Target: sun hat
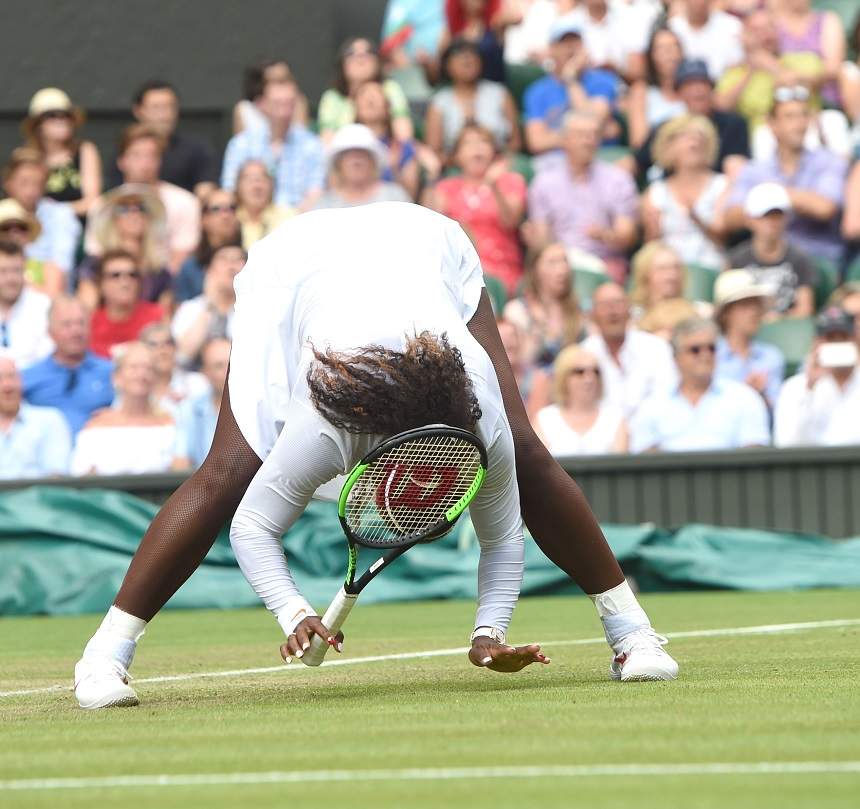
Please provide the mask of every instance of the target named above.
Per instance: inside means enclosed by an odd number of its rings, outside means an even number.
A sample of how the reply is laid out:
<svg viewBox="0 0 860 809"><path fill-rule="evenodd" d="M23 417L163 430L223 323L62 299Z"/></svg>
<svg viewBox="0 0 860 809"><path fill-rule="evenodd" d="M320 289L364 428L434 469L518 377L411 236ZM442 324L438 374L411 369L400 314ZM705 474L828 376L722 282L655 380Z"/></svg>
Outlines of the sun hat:
<svg viewBox="0 0 860 809"><path fill-rule="evenodd" d="M349 124L338 129L330 143L327 154L327 161L329 170L333 167L338 158L343 152L351 150L361 150L369 152L373 157L380 172L384 169L386 158L386 149L374 133L367 126L360 124Z"/></svg>
<svg viewBox="0 0 860 809"><path fill-rule="evenodd" d="M33 241L37 238L41 232L41 226L37 219L26 210L18 201L12 198L7 198L0 201L0 225L9 222L20 222L24 224L28 227L30 234L30 240Z"/></svg>
<svg viewBox="0 0 860 809"><path fill-rule="evenodd" d="M731 303L752 298L761 298L768 299L772 297L774 291L771 286L758 282L752 272L742 269L722 271L718 276L714 288L714 303L717 314Z"/></svg>
<svg viewBox="0 0 860 809"><path fill-rule="evenodd" d="M21 125L22 131L26 137L30 138L34 136L36 127L41 117L47 113L60 111L69 113L73 119L75 128L81 127L85 120L85 114L81 108L74 105L67 93L57 87L49 87L39 90L31 99L28 110L28 115Z"/></svg>
<svg viewBox="0 0 860 809"><path fill-rule="evenodd" d="M158 195L151 186L135 183L127 183L119 186L109 191L100 198L98 208L92 213L93 221L92 225L94 237L100 244L104 244L107 231L111 226L118 204L128 198L137 198L141 200L151 220L153 228L160 233L166 232L166 214L164 206Z"/></svg>

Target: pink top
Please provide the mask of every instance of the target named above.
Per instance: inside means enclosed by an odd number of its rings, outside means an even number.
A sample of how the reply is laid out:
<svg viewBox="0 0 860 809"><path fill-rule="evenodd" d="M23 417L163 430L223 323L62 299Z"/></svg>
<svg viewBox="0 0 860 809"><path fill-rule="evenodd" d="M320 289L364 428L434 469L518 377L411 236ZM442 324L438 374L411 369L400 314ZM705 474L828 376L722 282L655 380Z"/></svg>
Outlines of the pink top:
<svg viewBox="0 0 860 809"><path fill-rule="evenodd" d="M461 175L440 180L436 188L443 200L442 213L458 221L472 239L485 272L503 282L509 294L513 294L523 274L522 256L516 227L507 227L500 222L498 206L492 190L486 184L474 185L466 182ZM511 196L524 203L526 198L526 183L520 174L508 172L500 176L497 184L500 192L507 197Z"/></svg>
<svg viewBox="0 0 860 809"><path fill-rule="evenodd" d="M809 27L800 34L795 34L779 22L777 26L780 53L813 53L824 59L822 44L822 33L825 16L823 12L814 12ZM836 82L831 81L822 86L821 91L822 98L831 103L839 103L839 91Z"/></svg>

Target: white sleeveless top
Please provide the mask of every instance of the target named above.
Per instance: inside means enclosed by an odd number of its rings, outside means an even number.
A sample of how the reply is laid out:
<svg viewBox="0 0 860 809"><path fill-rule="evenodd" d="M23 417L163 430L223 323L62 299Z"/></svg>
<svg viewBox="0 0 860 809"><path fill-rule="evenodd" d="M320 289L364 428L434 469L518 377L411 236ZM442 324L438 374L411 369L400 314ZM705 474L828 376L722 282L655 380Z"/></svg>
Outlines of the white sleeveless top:
<svg viewBox="0 0 860 809"><path fill-rule="evenodd" d="M707 236L690 217L687 211L677 201L671 193L666 181L661 180L650 184L650 200L661 215L662 239L679 254L685 264L694 264L720 270L726 261L721 248L711 240ZM697 200L694 207L695 212L701 221L710 225L714 219L718 200L727 187L728 181L724 174L714 174Z"/></svg>
<svg viewBox="0 0 860 809"><path fill-rule="evenodd" d="M550 405L538 411L536 419L548 449L553 456L559 457L581 455L596 455L613 453L615 440L623 420L622 409L605 401L600 407L598 417L590 429L583 433L578 433L566 422L558 405Z"/></svg>
<svg viewBox="0 0 860 809"><path fill-rule="evenodd" d="M85 475L89 474L106 475L161 473L169 471L173 460L176 441L176 426L171 424L144 426L99 426L84 428L77 436L71 462L71 475Z"/></svg>

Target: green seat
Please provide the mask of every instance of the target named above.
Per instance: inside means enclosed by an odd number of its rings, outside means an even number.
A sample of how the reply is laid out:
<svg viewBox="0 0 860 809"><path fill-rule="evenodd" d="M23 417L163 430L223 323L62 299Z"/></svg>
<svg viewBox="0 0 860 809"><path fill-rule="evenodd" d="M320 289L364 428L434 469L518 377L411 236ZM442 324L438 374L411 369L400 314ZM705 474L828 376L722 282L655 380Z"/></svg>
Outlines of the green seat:
<svg viewBox="0 0 860 809"><path fill-rule="evenodd" d="M579 300L580 305L586 309L590 308L591 299L594 292L599 286L612 280L606 274L587 269L575 268L572 271L572 278L574 289Z"/></svg>
<svg viewBox="0 0 860 809"><path fill-rule="evenodd" d="M485 273L484 278L484 283L494 311L497 317L501 316L505 305L507 302L507 293L504 284L498 279Z"/></svg>
<svg viewBox="0 0 860 809"><path fill-rule="evenodd" d="M795 374L808 354L815 336L814 320L810 318L785 318L780 320L764 324L760 329L757 335L757 339L775 346L781 350L785 358L786 364L786 376Z"/></svg>
<svg viewBox="0 0 860 809"><path fill-rule="evenodd" d="M839 284L839 272L837 267L830 261L819 257L815 257L815 262L817 273L817 278L814 292L815 296L815 305L817 310L825 306L830 296Z"/></svg>
<svg viewBox="0 0 860 809"><path fill-rule="evenodd" d="M820 11L835 11L841 18L848 34L852 31L853 26L857 20L858 10L857 0L813 0L812 5L813 8Z"/></svg>
<svg viewBox="0 0 860 809"><path fill-rule="evenodd" d="M687 274L687 282L684 296L690 300L708 302L713 302L713 298L714 288L719 271L701 265L691 264L686 266Z"/></svg>
<svg viewBox="0 0 860 809"><path fill-rule="evenodd" d="M623 158L632 154L631 150L628 146L620 145L604 145L599 148L597 156L600 161L612 164Z"/></svg>
<svg viewBox="0 0 860 809"><path fill-rule="evenodd" d="M506 85L516 103L517 109L521 111L523 108L523 97L529 85L544 76L545 72L540 66L531 64L507 64L505 69L506 71Z"/></svg>
<svg viewBox="0 0 860 809"><path fill-rule="evenodd" d="M846 271L845 278L845 282L860 282L860 256L858 256L848 267Z"/></svg>
<svg viewBox="0 0 860 809"><path fill-rule="evenodd" d="M521 175L528 185L534 177L534 171L531 158L528 154L520 152L511 156L510 163L510 170Z"/></svg>

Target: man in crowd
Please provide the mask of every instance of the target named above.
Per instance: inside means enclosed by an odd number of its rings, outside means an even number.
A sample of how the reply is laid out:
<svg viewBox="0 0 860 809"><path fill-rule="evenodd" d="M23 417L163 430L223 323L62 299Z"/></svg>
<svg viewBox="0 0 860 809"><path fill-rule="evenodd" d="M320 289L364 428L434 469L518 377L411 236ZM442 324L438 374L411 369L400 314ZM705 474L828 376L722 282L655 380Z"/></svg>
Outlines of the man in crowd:
<svg viewBox="0 0 860 809"><path fill-rule="evenodd" d="M744 202L745 224L752 234L752 239L737 246L728 255L729 268L745 270L753 275L757 283L768 285L772 291L773 310L781 316L796 317L810 317L814 312L814 288L816 271L811 257L788 243L786 236L787 218L791 211L791 200L785 187L778 183L766 182L753 187L748 193Z"/></svg>
<svg viewBox="0 0 860 809"><path fill-rule="evenodd" d="M535 170L542 171L563 162L563 141L562 126L565 115L570 109L591 111L603 121L607 121L620 92L620 81L615 74L604 69L594 69L589 66L587 54L583 45L581 28L575 18L563 17L551 28L549 49L552 71L529 85L523 99L523 114L525 122L525 139L529 150L535 157Z"/></svg>
<svg viewBox="0 0 860 809"><path fill-rule="evenodd" d="M597 331L582 343L583 348L598 358L606 399L623 409L627 418L635 413L644 399L659 392L669 390L676 382L676 374L669 347L664 340L654 335L629 327L630 313L630 302L623 288L614 282L599 286L592 298L592 321Z"/></svg>
<svg viewBox="0 0 860 809"><path fill-rule="evenodd" d="M117 163L123 183L148 186L157 193L165 209L167 226L168 266L175 273L184 261L197 246L200 234L200 203L192 193L171 183L160 180L159 175L166 141L154 128L140 124L134 124L125 129L120 141ZM85 248L92 255L98 255L101 251L94 232L94 223L98 221L98 213L105 203L102 195L89 211Z"/></svg>
<svg viewBox="0 0 860 809"><path fill-rule="evenodd" d="M54 300L49 313L48 332L55 345L53 354L25 370L23 374L24 394L28 403L40 406L56 407L65 417L74 436L79 431L94 412L111 404L114 396L111 378L113 367L111 362L97 356L88 350L90 313L79 300L70 296L61 296Z"/></svg>
<svg viewBox="0 0 860 809"><path fill-rule="evenodd" d="M529 207L528 240L536 245L553 237L568 247L597 258L605 263L607 271L617 280L623 280L627 271L626 253L635 243L638 233L639 208L638 193L630 176L621 169L599 161L596 156L601 137L601 120L591 113L574 111L567 114L564 121L563 142L566 158L564 165L537 175L529 190Z"/></svg>
<svg viewBox="0 0 860 809"><path fill-rule="evenodd" d="M11 242L0 241L0 350L13 360L21 368L26 367L52 353L53 345L47 333L47 318L50 302L49 297L25 285L25 258L21 247Z"/></svg>
<svg viewBox="0 0 860 809"><path fill-rule="evenodd" d="M179 409L176 456L174 467L179 469L196 468L202 463L209 451L214 435L227 375L231 346L230 341L218 337L208 340L201 352L201 372L206 378L210 386L209 390L183 402Z"/></svg>
<svg viewBox="0 0 860 809"><path fill-rule="evenodd" d="M838 263L843 249L839 225L848 166L845 160L825 149L806 150L804 141L811 118L808 90L802 86L782 86L776 88L769 121L777 143L777 153L772 159L749 162L739 174L727 202L726 223L730 230L740 229L746 224L743 206L748 194L757 184L775 182L785 187L792 210L787 229L788 243L808 253Z"/></svg>
<svg viewBox="0 0 860 809"><path fill-rule="evenodd" d="M572 14L582 27L585 47L590 63L613 71L626 80L631 81L645 76L645 53L649 33L656 17L654 8L619 6L608 0L584 0Z"/></svg>
<svg viewBox="0 0 860 809"><path fill-rule="evenodd" d="M712 168L731 177L736 175L746 163L750 155L749 134L747 123L741 116L733 112L715 109L714 86L705 62L701 60L684 60L677 68L675 82L677 93L690 114L706 116L714 125L719 136L719 149L717 158ZM654 164L652 146L660 128L659 124L649 134L648 138L632 158L625 159L621 164L633 171L641 178L650 180L657 179L661 171Z"/></svg>
<svg viewBox="0 0 860 809"><path fill-rule="evenodd" d="M3 171L3 191L39 222L41 230L39 236L25 248L26 256L42 263L43 288L51 295L64 291L66 284L66 274L73 268L81 230L81 226L71 206L56 202L44 195L48 171L39 152L28 147L21 147L14 150Z"/></svg>
<svg viewBox="0 0 860 809"><path fill-rule="evenodd" d="M62 413L52 407L37 407L22 402L22 381L14 362L10 357L0 354L0 479L30 479L67 474L71 450L71 438L69 429Z"/></svg>
<svg viewBox="0 0 860 809"><path fill-rule="evenodd" d="M323 189L325 160L320 139L304 127L294 124L293 119L299 89L292 80L266 82L261 107L267 121L267 126L243 131L230 139L225 152L220 186L235 191L239 170L246 161L256 159L264 162L275 179L274 203L287 207L309 209Z"/></svg>
<svg viewBox="0 0 860 809"><path fill-rule="evenodd" d="M216 157L213 150L207 143L176 130L179 119L179 99L175 88L165 80L150 80L143 84L134 95L132 112L137 122L154 130L164 139L165 147L162 156L159 174L161 180L194 193L201 198L216 185L218 178ZM114 165L110 179L110 187L118 185L123 181L119 168Z"/></svg>
<svg viewBox="0 0 860 809"><path fill-rule="evenodd" d="M744 58L742 43L742 25L738 18L718 9L715 0L686 0L678 13L670 18L669 25L681 42L684 53L687 58L705 61L711 78L716 81L730 68L742 62Z"/></svg>
<svg viewBox="0 0 860 809"><path fill-rule="evenodd" d="M673 329L672 344L681 382L669 392L658 393L645 400L631 422L631 451L707 451L766 445L770 443L768 412L763 399L751 388L745 384L715 377L715 360L718 332L713 321L692 317Z"/></svg>
<svg viewBox="0 0 860 809"><path fill-rule="evenodd" d="M775 442L777 446L823 445L828 446L860 444L860 362L858 348L859 341L852 316L839 307L830 307L817 316L816 327L818 336L803 372L786 381L779 398L775 414Z"/></svg>

